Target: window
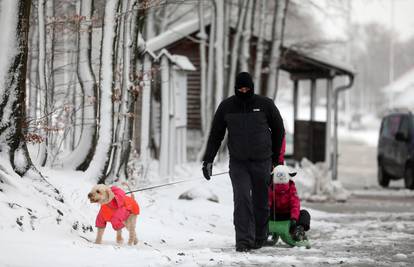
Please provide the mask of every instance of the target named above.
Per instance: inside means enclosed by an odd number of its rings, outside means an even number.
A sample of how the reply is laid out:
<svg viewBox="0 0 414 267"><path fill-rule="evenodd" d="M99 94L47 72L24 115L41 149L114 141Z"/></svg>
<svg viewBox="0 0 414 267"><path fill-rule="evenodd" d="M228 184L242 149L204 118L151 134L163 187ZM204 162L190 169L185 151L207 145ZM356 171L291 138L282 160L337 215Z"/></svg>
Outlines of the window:
<svg viewBox="0 0 414 267"><path fill-rule="evenodd" d="M381 127L381 137L386 137L388 136L389 128L389 119L387 118L383 120Z"/></svg>
<svg viewBox="0 0 414 267"><path fill-rule="evenodd" d="M411 127L410 125L411 133L410 138L413 137L414 137L414 116L412 115L410 115L411 121Z"/></svg>
<svg viewBox="0 0 414 267"><path fill-rule="evenodd" d="M400 124L401 117L399 116L393 115L395 116L392 116L385 118L383 122L381 136L384 137L390 138L394 138L399 128Z"/></svg>
<svg viewBox="0 0 414 267"><path fill-rule="evenodd" d="M400 122L399 132L400 132L406 137L410 136L409 135L409 118L405 116L402 119L401 124Z"/></svg>

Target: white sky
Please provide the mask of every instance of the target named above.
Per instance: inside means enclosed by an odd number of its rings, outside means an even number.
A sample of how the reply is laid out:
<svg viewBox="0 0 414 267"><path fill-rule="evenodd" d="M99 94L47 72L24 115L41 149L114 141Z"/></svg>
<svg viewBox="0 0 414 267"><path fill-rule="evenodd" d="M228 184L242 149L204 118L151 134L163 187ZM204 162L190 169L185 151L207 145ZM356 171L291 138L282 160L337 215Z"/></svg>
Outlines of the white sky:
<svg viewBox="0 0 414 267"><path fill-rule="evenodd" d="M392 5L394 6L394 31L398 33L401 39L406 39L414 35L414 0L352 0L352 20L355 22L367 23L372 21L382 23L391 29Z"/></svg>
<svg viewBox="0 0 414 267"><path fill-rule="evenodd" d="M394 30L402 41L414 35L414 0L348 0L352 2L351 17L351 21L354 23L366 23L375 22L383 24L386 28L391 28L392 22L391 24L392 4L394 7ZM332 8L328 8L327 3L331 0L319 0L315 2L323 9L325 14L319 11L316 11L321 22L325 27L326 32L333 38L345 38L346 22L346 12L337 10Z"/></svg>

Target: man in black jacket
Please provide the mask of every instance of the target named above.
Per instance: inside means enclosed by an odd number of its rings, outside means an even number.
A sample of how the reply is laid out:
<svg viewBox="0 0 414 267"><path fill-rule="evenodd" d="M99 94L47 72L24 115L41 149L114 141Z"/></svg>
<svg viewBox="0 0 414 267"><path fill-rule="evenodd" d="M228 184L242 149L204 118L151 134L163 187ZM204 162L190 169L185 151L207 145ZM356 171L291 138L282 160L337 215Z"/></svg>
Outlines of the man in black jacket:
<svg viewBox="0 0 414 267"><path fill-rule="evenodd" d="M260 248L266 240L267 234L269 210L268 203L268 186L270 182L272 166L278 165L279 155L281 148L284 131L283 121L277 108L271 99L254 94L254 85L250 74L246 72L237 74L235 88L235 95L228 98L221 102L214 116L206 150L203 159L203 175L209 181L212 173L212 164L223 139L227 128L228 132L228 146L230 157L229 172L233 188L234 202L234 222L236 234L236 250L245 252L251 249Z"/></svg>

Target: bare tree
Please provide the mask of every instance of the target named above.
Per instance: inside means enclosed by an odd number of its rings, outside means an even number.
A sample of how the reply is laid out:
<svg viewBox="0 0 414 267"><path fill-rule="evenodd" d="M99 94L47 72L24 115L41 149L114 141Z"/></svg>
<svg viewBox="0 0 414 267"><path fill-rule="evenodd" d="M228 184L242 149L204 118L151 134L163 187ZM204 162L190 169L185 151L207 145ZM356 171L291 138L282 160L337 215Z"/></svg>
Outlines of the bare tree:
<svg viewBox="0 0 414 267"><path fill-rule="evenodd" d="M275 95L276 89L276 75L278 64L279 48L278 27L279 8L280 0L276 0L275 3L273 15L272 32L272 36L271 51L270 58L269 71L267 79L267 86L266 95L271 98Z"/></svg>
<svg viewBox="0 0 414 267"><path fill-rule="evenodd" d="M241 48L239 60L240 60L240 70L249 72L249 64L248 66L250 55L250 40L251 36L252 20L254 10L253 6L254 2L253 0L249 0L249 1L246 12L246 16L243 27L244 31L242 35Z"/></svg>
<svg viewBox="0 0 414 267"><path fill-rule="evenodd" d="M224 26L223 24L224 30L224 41L223 54L224 58L223 62L224 70L224 77L229 77L229 62L230 56L229 58L230 53L229 51L230 47L230 43L231 21L231 15L234 7L233 6L233 0L229 0L231 1L224 1ZM229 83L228 79L224 78L224 88L228 88ZM225 98L227 94L226 90L225 89L224 94Z"/></svg>
<svg viewBox="0 0 414 267"><path fill-rule="evenodd" d="M91 52L92 34L92 26L93 0L81 0L80 7L80 16L78 32L77 34L79 39L77 46L78 50L77 57L77 75L82 93L81 101L80 105L82 110L81 128L79 136L79 143L69 156L64 159L63 167L85 171L89 165L94 153L97 140L96 125L97 103L97 87L96 78L92 68Z"/></svg>
<svg viewBox="0 0 414 267"><path fill-rule="evenodd" d="M224 45L224 1L217 0L213 3L215 3L216 17L215 16L216 22L216 27L215 60L215 67L216 73L215 82L216 80L215 89L215 99L214 108L216 109L220 103L223 99L224 91L223 81L224 79L223 74L224 76L224 69L223 65L224 61L223 49Z"/></svg>
<svg viewBox="0 0 414 267"><path fill-rule="evenodd" d="M265 18L266 8L266 2L264 1L258 1L260 7L259 10L260 17L259 18L259 23L258 27L259 27L258 37L256 49L256 58L254 72L254 83L257 90L260 94L261 86L261 79L263 63L264 47L264 38L266 22Z"/></svg>
<svg viewBox="0 0 414 267"><path fill-rule="evenodd" d="M113 101L112 86L114 79L114 54L116 37L117 23L116 13L119 5L119 0L107 0L105 7L105 13L103 19L103 29L101 47L101 60L99 92L100 100L99 98L98 137L95 152L91 162L86 172L88 176L92 177L98 181L104 181L107 174L106 171L109 164L109 160L112 146L113 126L112 117L113 119Z"/></svg>
<svg viewBox="0 0 414 267"><path fill-rule="evenodd" d="M119 173L124 172L125 177L129 179L130 174L127 166L132 152L132 146L136 119L135 121L136 107L143 77L140 68L142 60L142 56L145 48L145 42L142 37L142 31L144 26L146 9L138 9L140 1L131 1L129 10L134 10L132 17L128 19L128 21L131 33L131 43L129 48L130 52L129 61L130 61L128 69L129 85L127 89L128 93L128 98L125 129L124 141L125 139L122 160L122 164Z"/></svg>
<svg viewBox="0 0 414 267"><path fill-rule="evenodd" d="M24 136L26 125L25 119L26 115L25 102L26 88L25 77L26 79L28 47L28 40L29 20L31 1L27 0L17 1L13 0L0 1L0 26L3 31L2 49L0 49L0 117L1 121L0 126L0 148L1 164L10 164L15 172L21 176L25 175L28 170L33 166L28 153ZM5 172L2 169L1 173Z"/></svg>
<svg viewBox="0 0 414 267"><path fill-rule="evenodd" d="M139 58L144 48L137 43L143 41L141 35L144 24L145 11L147 7L147 1L130 0L121 2L117 0L108 0L105 9L101 51L101 61L99 95L98 140L94 156L87 170L87 175L97 178L99 182L111 183L122 178L128 179L127 165L129 157L133 135L135 106L139 90L139 76L137 67Z"/></svg>
<svg viewBox="0 0 414 267"><path fill-rule="evenodd" d="M119 120L117 132L118 141L114 147L116 150L113 161L113 166L111 170L111 174L113 178L118 179L123 175L126 180L127 176L126 165L127 167L127 160L129 156L132 139L133 119L134 109L136 98L133 91L136 90L133 83L134 81L132 70L135 63L130 60L134 58L132 47L138 48L136 44L137 40L138 30L141 30L142 26L137 25L137 22L132 11L137 2L136 0L130 0L124 2L123 11L123 25L122 38L123 42L122 51L122 63L121 92L121 105L119 113Z"/></svg>
<svg viewBox="0 0 414 267"><path fill-rule="evenodd" d="M206 76L207 65L206 58L206 41L208 38L205 30L204 15L203 9L204 7L204 2L200 1L198 5L199 5L198 13L199 21L199 28L200 30L198 36L200 40L200 45L199 43L200 51L200 82L201 86L200 91L200 102L201 120L202 132L205 133L207 126L207 113L208 111L206 106L207 100L207 92L206 87L207 83Z"/></svg>
<svg viewBox="0 0 414 267"><path fill-rule="evenodd" d="M287 15L289 6L289 0L285 0L285 2L282 19L281 32L280 42L278 51L279 55L276 67L276 71L275 76L276 80L275 83L274 92L273 96L271 96L274 101L276 101L277 94L279 85L279 74L280 70L279 65L280 54L282 50L284 43L285 34L286 26Z"/></svg>
<svg viewBox="0 0 414 267"><path fill-rule="evenodd" d="M107 172L109 175L111 180L107 182L112 182L118 179L116 176L116 169L119 162L120 155L121 153L123 140L122 140L124 116L123 115L125 110L126 100L125 88L123 84L123 74L125 70L123 68L124 56L123 56L125 40L124 38L125 26L125 22L124 17L127 16L128 0L120 2L120 13L123 16L119 16L117 21L118 25L116 35L115 56L113 65L115 71L113 93L113 102L114 110L113 125L114 129L110 161Z"/></svg>
<svg viewBox="0 0 414 267"><path fill-rule="evenodd" d="M237 68L238 57L239 53L240 40L242 33L244 22L246 18L247 8L251 0L241 0L241 2L239 14L237 24L236 32L233 38L232 44L230 64L230 72L228 77L229 81L228 91L227 96L231 96L234 92L234 87Z"/></svg>
<svg viewBox="0 0 414 267"><path fill-rule="evenodd" d="M49 124L49 116L47 106L48 101L47 98L47 86L46 65L47 67L46 58L46 25L45 23L46 19L45 14L46 0L38 0L38 30L39 44L38 46L39 50L38 55L39 89L40 104L41 116L44 122L41 123L43 129L40 133L46 137L47 133L45 130ZM47 144L48 140L46 140L40 144L40 154L38 162L43 166L46 164L47 156Z"/></svg>
<svg viewBox="0 0 414 267"><path fill-rule="evenodd" d="M28 51L29 51L28 58L29 56L28 63L28 76L27 74L28 85L27 90L28 94L28 104L27 111L28 115L29 123L34 121L37 115L37 107L39 79L37 68L38 64L38 36L37 21L37 17L31 11L31 21L32 29L30 32L30 36L29 40L30 42ZM33 2L31 5L33 6Z"/></svg>
<svg viewBox="0 0 414 267"><path fill-rule="evenodd" d="M216 19L212 18L209 34L209 39L208 58L207 75L206 90L207 90L206 94L207 98L206 105L206 122L207 126L209 126L212 119L212 116L214 112L213 102L214 104L213 94L214 72L214 68L215 48L214 50L215 44ZM208 130L208 128L206 132L210 131Z"/></svg>

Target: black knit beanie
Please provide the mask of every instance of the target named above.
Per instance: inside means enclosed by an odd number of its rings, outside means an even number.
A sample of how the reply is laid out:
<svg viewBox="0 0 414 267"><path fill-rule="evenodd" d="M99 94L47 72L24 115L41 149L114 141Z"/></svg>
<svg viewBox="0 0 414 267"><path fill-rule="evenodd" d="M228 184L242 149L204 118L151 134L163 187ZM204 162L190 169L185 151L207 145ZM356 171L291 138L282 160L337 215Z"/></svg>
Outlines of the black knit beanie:
<svg viewBox="0 0 414 267"><path fill-rule="evenodd" d="M251 75L247 72L242 72L237 75L235 85L235 95L244 99L250 98L254 93L254 84ZM244 87L250 88L250 90L248 92L244 93L238 91L237 89L241 88Z"/></svg>

